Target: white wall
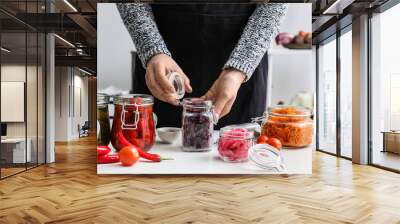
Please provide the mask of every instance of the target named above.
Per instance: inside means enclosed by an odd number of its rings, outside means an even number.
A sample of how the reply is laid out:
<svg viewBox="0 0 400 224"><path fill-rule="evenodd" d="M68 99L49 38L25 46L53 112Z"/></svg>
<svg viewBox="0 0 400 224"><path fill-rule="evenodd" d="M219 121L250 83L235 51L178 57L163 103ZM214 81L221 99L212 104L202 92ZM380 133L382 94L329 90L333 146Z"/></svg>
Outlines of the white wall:
<svg viewBox="0 0 400 224"><path fill-rule="evenodd" d="M69 67L56 67L55 96L55 141L67 141L79 138L78 125L83 125L85 121L88 121L88 77L75 68ZM81 104L82 113L80 113L79 107ZM76 97L80 94L80 97Z"/></svg>
<svg viewBox="0 0 400 224"><path fill-rule="evenodd" d="M97 55L98 90L99 92L108 87L113 86L119 89L126 90L130 90L132 87L132 61L131 52L136 50L131 38L123 23L115 4L111 3L101 3L97 5L98 13L97 30L98 34L97 43L98 54Z"/></svg>
<svg viewBox="0 0 400 224"><path fill-rule="evenodd" d="M273 42L272 49L269 51L273 58L271 63L272 69L270 73L272 85L271 86L271 105L275 105L279 101L284 101L287 105L295 95L300 92L307 92L313 94L315 93L315 66L313 66L313 62L314 58L312 50L288 50L284 49L280 46L276 46L275 42ZM291 4L288 4L288 12L280 28L280 32L286 32L293 35L297 34L301 30L308 32L311 32L312 28L311 19L311 4L295 3Z"/></svg>

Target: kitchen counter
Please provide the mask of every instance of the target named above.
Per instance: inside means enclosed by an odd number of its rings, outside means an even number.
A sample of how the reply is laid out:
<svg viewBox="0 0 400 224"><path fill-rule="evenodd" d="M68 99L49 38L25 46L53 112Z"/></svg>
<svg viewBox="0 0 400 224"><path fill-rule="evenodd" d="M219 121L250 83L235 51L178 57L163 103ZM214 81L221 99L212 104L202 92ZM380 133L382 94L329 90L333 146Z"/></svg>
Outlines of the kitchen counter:
<svg viewBox="0 0 400 224"><path fill-rule="evenodd" d="M165 144L157 141L150 152L159 154L166 158L174 158L174 160L166 160L159 163L149 162L145 160L141 159L134 166L128 167L121 166L120 163L106 164L97 164L97 174L143 174L172 175L177 174L181 175L186 174L202 174L206 175L229 174L301 174L312 174L312 153L314 146L312 145L308 147L300 149L282 149L281 151L285 166L285 170L281 172L261 169L250 161L242 163L231 163L222 161L218 156L217 145L214 144L211 152L184 152L180 150L181 145L179 139L175 144Z"/></svg>

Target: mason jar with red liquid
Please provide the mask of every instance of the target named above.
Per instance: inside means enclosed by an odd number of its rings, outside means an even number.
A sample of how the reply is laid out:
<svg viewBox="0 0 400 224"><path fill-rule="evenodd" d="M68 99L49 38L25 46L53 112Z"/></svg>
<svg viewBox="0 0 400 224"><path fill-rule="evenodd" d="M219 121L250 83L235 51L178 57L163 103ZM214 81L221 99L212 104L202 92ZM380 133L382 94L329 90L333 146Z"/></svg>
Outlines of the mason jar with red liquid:
<svg viewBox="0 0 400 224"><path fill-rule="evenodd" d="M153 115L153 105L154 101L152 96L143 94L131 94L127 95L116 96L114 99L115 110L111 134L111 142L114 148L118 151L125 145L120 141L126 140L146 151L150 150L155 141L155 127ZM121 140L121 136L120 131L125 139Z"/></svg>

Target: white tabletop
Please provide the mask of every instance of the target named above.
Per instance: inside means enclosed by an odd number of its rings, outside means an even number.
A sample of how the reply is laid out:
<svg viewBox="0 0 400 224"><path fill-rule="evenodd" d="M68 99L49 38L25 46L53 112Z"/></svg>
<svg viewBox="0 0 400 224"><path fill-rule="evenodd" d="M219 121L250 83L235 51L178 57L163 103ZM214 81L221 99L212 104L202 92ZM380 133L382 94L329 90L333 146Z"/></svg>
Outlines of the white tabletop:
<svg viewBox="0 0 400 224"><path fill-rule="evenodd" d="M26 139L24 138L11 138L5 137L7 138L2 138L1 141L1 143L11 143L15 144L16 143L25 142ZM29 137L27 140L30 141Z"/></svg>
<svg viewBox="0 0 400 224"><path fill-rule="evenodd" d="M265 170L254 165L252 161L249 161L241 163L231 163L222 161L218 156L217 146L215 144L210 152L184 152L180 150L181 145L179 140L172 144L165 144L158 142L155 144L151 150L152 153L158 153L163 157L173 158L175 160L166 160L158 163L145 161L146 160L141 159L134 165L130 167L121 166L120 163L106 164L97 164L97 174L164 174L168 175L179 174L204 174L208 175L227 174L277 174L278 172L269 170ZM312 174L312 151L315 146L308 146L310 147L299 149L282 149L281 152L284 162L285 170L278 174Z"/></svg>

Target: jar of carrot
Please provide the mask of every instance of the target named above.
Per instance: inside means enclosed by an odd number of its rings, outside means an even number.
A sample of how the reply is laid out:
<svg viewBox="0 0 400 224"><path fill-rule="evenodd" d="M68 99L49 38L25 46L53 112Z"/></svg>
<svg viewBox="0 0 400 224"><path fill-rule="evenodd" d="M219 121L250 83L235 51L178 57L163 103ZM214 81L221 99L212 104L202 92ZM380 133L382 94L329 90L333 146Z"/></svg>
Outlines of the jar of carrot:
<svg viewBox="0 0 400 224"><path fill-rule="evenodd" d="M262 125L262 134L267 136L276 138L280 140L283 146L287 147L298 148L305 147L311 144L313 140L313 135L314 129L310 111L302 108L290 106L280 106L276 107L269 108L266 114L266 118Z"/></svg>

